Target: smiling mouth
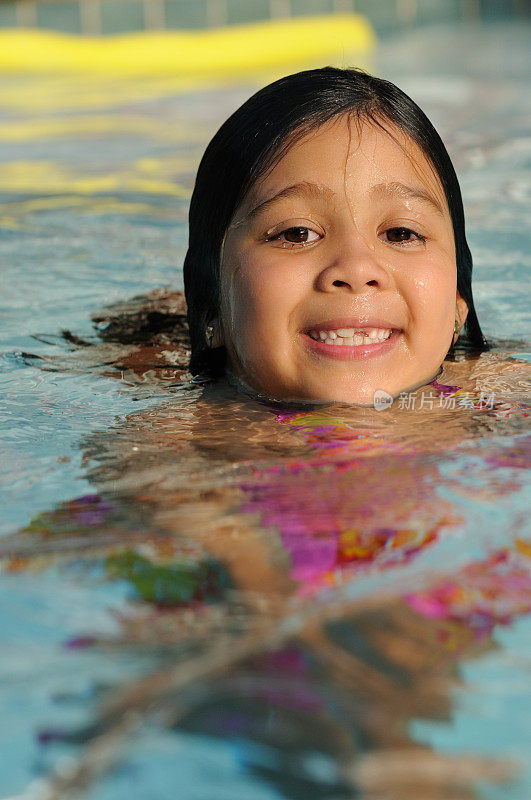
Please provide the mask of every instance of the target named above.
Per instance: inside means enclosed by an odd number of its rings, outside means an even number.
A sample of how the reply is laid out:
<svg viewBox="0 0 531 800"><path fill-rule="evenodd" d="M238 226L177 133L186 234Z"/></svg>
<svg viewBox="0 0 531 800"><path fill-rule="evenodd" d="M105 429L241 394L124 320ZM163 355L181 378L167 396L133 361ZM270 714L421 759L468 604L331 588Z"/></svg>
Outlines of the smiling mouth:
<svg viewBox="0 0 531 800"><path fill-rule="evenodd" d="M394 348L400 340L403 330L384 320L373 319L362 322L354 320L332 320L315 325L301 332L306 346L314 355L337 360L364 360L376 357L383 356Z"/></svg>
<svg viewBox="0 0 531 800"><path fill-rule="evenodd" d="M380 328L372 327L370 328L340 328L329 330L322 330L314 329L307 331L307 335L315 341L334 346L358 346L378 344L388 340L393 332L392 328Z"/></svg>

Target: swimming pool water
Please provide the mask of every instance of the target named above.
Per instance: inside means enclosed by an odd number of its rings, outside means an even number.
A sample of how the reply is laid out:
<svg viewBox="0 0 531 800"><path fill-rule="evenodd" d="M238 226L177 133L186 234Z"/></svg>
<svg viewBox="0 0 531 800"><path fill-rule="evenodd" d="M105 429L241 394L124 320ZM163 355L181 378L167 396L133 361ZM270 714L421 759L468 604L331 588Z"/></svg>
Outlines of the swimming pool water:
<svg viewBox="0 0 531 800"><path fill-rule="evenodd" d="M0 797L65 797L74 784L85 798L354 798L486 798L525 800L531 795L530 631L531 587L527 421L523 409L528 371L531 160L528 26L429 29L381 42L374 70L398 83L424 107L446 141L461 180L474 259L476 307L486 334L514 341L490 353L478 374L507 406L498 416L476 409L438 415L332 408L319 413L280 413L218 387L202 388L179 382L178 357L172 367L171 342L152 353L109 342L84 347L65 341L64 329L90 344L99 341L90 315L105 316L104 308L165 286L181 289L188 202L201 150L222 120L257 87L247 84L182 95L170 81L128 83L41 76L0 77L0 214L2 441L2 539ZM503 373L492 378L495 359L504 360ZM156 357L166 351L166 372Z"/></svg>

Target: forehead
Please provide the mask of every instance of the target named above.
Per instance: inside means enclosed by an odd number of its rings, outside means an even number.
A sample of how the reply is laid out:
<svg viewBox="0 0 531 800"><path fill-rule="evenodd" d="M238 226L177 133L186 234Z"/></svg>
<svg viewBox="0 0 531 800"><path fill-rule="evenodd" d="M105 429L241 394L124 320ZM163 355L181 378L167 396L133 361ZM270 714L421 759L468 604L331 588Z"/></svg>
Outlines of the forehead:
<svg viewBox="0 0 531 800"><path fill-rule="evenodd" d="M348 193L381 184L401 184L414 185L431 193L443 209L447 212L447 202L441 182L433 166L421 149L402 129L385 120L358 119L349 114L334 119L296 139L267 173L252 186L242 205L242 210L246 211L265 197L291 184L306 180L325 185L337 193L342 190Z"/></svg>

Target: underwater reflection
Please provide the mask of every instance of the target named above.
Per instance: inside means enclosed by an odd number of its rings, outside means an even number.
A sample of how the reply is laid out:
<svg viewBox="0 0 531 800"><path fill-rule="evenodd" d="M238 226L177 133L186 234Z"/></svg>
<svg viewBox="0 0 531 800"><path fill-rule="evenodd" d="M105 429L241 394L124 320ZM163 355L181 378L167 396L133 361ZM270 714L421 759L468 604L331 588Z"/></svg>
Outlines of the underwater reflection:
<svg viewBox="0 0 531 800"><path fill-rule="evenodd" d="M111 429L87 435L83 443L85 465L95 491L38 516L27 528L1 543L12 572L57 569L89 584L124 582L131 598L117 637L74 637L66 643L69 648L128 653L131 659L152 655L152 667L140 678L102 689L90 726L69 730L40 730L43 748L70 745L76 749L76 767L50 777L47 797L58 797L91 784L117 763L128 764L130 735L148 723L184 735L232 743L239 765L253 780L287 798L481 798L480 783L512 780L517 765L475 747L453 756L419 741L413 732L416 720L450 722L456 710L455 688L463 685L461 666L496 649L496 626L508 626L531 610L531 551L518 498L529 457L526 408L519 400L523 371L490 353L478 361L465 358L447 364L431 391L433 403L423 409L394 408L384 411L336 406L288 409L244 397L225 383L197 387L179 380L180 361L176 355L170 376L169 342L148 345L131 336L134 346L118 358L98 360L98 370L137 382L138 392L163 383L165 400L119 422ZM489 524L489 514L502 503L510 509L503 531ZM492 407L480 400L484 386L505 386ZM156 356L164 350L166 363L162 368ZM161 338L168 333L159 319Z"/></svg>

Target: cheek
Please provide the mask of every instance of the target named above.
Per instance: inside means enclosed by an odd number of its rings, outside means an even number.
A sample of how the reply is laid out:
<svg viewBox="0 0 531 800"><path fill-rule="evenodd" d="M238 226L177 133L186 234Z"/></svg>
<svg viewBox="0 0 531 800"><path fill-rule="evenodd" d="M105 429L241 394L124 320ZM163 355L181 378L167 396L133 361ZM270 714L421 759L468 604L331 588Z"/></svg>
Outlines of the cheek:
<svg viewBox="0 0 531 800"><path fill-rule="evenodd" d="M254 306L258 298L254 296L252 284L249 280L244 269L239 265L235 265L223 275L221 283L221 307L223 324L226 330L238 332L241 327L245 327L255 312Z"/></svg>
<svg viewBox="0 0 531 800"><path fill-rule="evenodd" d="M259 331L272 337L277 329L285 331L293 311L304 292L303 267L286 269L286 265L281 258L258 259L250 258L239 258L238 263L232 262L231 267L222 279L222 314L225 324L230 325L231 330L239 333L243 338Z"/></svg>
<svg viewBox="0 0 531 800"><path fill-rule="evenodd" d="M254 331L267 325L271 307L270 289L270 283L266 278L263 270L252 269L252 265L243 263L235 266L222 282L222 315L224 325L229 327L232 332L240 337L246 338Z"/></svg>
<svg viewBox="0 0 531 800"><path fill-rule="evenodd" d="M256 263L249 259L240 258L237 262L232 261L221 282L221 310L223 333L229 357L236 374L243 369L243 375L249 378L258 366L263 369L267 354L273 345L271 332L279 330L280 320L279 295L278 290L274 292L275 283L271 278L265 265Z"/></svg>
<svg viewBox="0 0 531 800"><path fill-rule="evenodd" d="M422 330L427 332L435 331L438 335L434 338L439 339L443 329L453 320L456 298L456 268L455 261L450 257L443 258L431 258L425 261L421 268L413 270L404 281L404 290L413 322L422 326Z"/></svg>

